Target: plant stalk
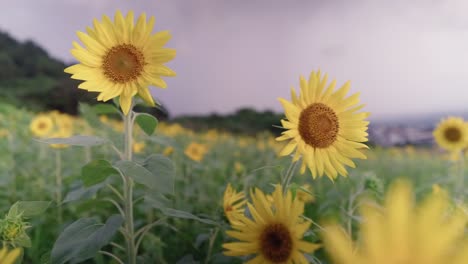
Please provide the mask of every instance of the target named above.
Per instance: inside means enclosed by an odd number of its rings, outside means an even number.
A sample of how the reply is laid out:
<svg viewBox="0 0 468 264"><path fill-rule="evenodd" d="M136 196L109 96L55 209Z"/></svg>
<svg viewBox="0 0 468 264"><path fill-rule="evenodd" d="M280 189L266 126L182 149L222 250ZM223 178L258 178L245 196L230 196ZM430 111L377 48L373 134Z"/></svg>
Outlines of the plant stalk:
<svg viewBox="0 0 468 264"><path fill-rule="evenodd" d="M56 153L56 171L55 175L56 185L56 198L57 210L57 214L58 224L62 224L63 220L62 215L63 215L62 210L62 168L61 170L62 165L61 150L57 148Z"/></svg>
<svg viewBox="0 0 468 264"><path fill-rule="evenodd" d="M135 239L133 207L133 180L127 175L125 175L124 188L124 202L125 224L125 230L127 234L126 238L127 250L127 258L129 264L136 264L136 259L137 255L135 243ZM133 129L133 113L132 106L128 114L124 116L124 160L128 161L132 161L133 155L132 151L133 137L132 131Z"/></svg>

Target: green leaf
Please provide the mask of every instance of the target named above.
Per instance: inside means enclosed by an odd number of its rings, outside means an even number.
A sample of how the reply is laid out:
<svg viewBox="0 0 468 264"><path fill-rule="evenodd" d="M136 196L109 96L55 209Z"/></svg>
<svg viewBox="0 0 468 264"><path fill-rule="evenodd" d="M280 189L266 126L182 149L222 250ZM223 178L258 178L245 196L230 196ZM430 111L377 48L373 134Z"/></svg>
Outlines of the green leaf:
<svg viewBox="0 0 468 264"><path fill-rule="evenodd" d="M175 170L175 166L172 160L160 154L155 154L148 157L144 162L144 167L153 174L155 179L157 183L153 189L158 192L164 194L174 194L174 184L176 171Z"/></svg>
<svg viewBox="0 0 468 264"><path fill-rule="evenodd" d="M92 107L92 108L95 114L99 115L104 114L118 114L119 112L119 111L114 105L110 104L97 104Z"/></svg>
<svg viewBox="0 0 468 264"><path fill-rule="evenodd" d="M132 178L136 182L145 186L151 189L156 189L158 184L158 182L156 178L152 173L142 166L134 162L130 161L120 161L115 164L115 167L119 168L123 174L127 176Z"/></svg>
<svg viewBox="0 0 468 264"><path fill-rule="evenodd" d="M140 127L147 135L152 135L157 127L158 121L154 116L146 113L137 113L135 121Z"/></svg>
<svg viewBox="0 0 468 264"><path fill-rule="evenodd" d="M161 210L168 207L170 204L170 200L163 195L157 192L148 192L146 196L144 198L145 202L149 204L152 207L157 209L161 209Z"/></svg>
<svg viewBox="0 0 468 264"><path fill-rule="evenodd" d="M100 145L104 144L108 142L107 140L99 137L93 136L88 136L76 135L78 136L74 136L66 138L54 138L40 139L36 139L37 141L42 142L48 144L63 144L75 146L93 146Z"/></svg>
<svg viewBox="0 0 468 264"><path fill-rule="evenodd" d="M78 200L87 199L94 196L97 192L100 189L105 185L103 184L97 184L93 186L88 188L83 187L70 191L66 196L62 203L72 202Z"/></svg>
<svg viewBox="0 0 468 264"><path fill-rule="evenodd" d="M9 216L13 216L17 215L22 214L23 217L28 218L32 217L33 216L40 215L45 212L48 207L50 206L50 202L46 201L18 201L12 206L11 207L8 213Z"/></svg>
<svg viewBox="0 0 468 264"><path fill-rule="evenodd" d="M105 160L94 160L82 167L81 174L81 179L83 180L84 186L88 187L102 182L106 180L109 176L120 173L107 161Z"/></svg>
<svg viewBox="0 0 468 264"><path fill-rule="evenodd" d="M209 219L201 218L188 212L180 210L169 208L164 208L166 209L162 209L162 213L168 216L180 218L189 219L195 220L206 224L214 225L218 225L218 223L214 221Z"/></svg>
<svg viewBox="0 0 468 264"><path fill-rule="evenodd" d="M54 245L51 255L51 264L77 263L82 262L95 256L102 247L108 244L116 233L123 222L123 218L119 215L113 215L108 219L104 225L99 223L95 218L83 218L76 221L67 227L60 235Z"/></svg>

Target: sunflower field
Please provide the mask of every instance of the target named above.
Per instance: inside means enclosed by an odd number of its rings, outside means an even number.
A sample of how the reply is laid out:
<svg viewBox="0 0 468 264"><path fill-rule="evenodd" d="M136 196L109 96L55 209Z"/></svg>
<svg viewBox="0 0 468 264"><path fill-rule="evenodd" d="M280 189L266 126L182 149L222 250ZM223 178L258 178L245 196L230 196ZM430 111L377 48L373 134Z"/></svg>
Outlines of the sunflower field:
<svg viewBox="0 0 468 264"><path fill-rule="evenodd" d="M113 19L105 16L77 35L81 43L73 42L71 52L78 63L63 70L81 82L77 88L97 94L97 100L105 102L94 105L80 104L80 116L72 116L56 111L36 113L0 103L0 195L0 206L4 213L0 221L0 264L21 263L111 263L115 264L158 263L222 263L461 264L468 264L468 215L466 183L465 150L468 144L468 126L462 118L452 117L442 120L433 133L437 146L387 148L368 146L369 116L359 98L359 93L349 94L350 82L339 84L322 71L312 71L309 76L299 78L299 90L291 89L291 99L279 98L284 110L280 136L276 137L267 132L247 136L216 130L194 131L172 122L160 122L152 115L135 111L137 105L158 106L149 91L149 85L166 89L165 77L176 77L176 72L164 65L176 57L176 50L164 47L171 37L168 31L153 33L154 17L117 11Z"/></svg>

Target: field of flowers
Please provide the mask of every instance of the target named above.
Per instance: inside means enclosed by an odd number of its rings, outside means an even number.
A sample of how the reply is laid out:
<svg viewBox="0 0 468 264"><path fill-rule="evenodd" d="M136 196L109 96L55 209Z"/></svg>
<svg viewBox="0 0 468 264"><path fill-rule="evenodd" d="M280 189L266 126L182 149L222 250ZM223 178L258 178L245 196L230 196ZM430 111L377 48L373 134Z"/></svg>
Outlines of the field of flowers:
<svg viewBox="0 0 468 264"><path fill-rule="evenodd" d="M121 132L124 126L116 114L102 115L110 109L81 105L83 119L55 112L36 114L15 109L7 105L0 105L0 142L2 150L0 159L1 185L1 210L6 215L0 224L4 245L24 247L24 263L48 263L54 243L63 229L78 219L85 217L95 219L99 223L104 223L109 216L118 213L112 201L117 199L110 186L117 187L120 180L118 175L95 172L88 176L84 166L107 160L113 163L121 159L112 144L122 149L123 139ZM135 161L141 164L149 155L160 155L171 159L175 172L159 184L168 189L164 198L156 192L135 192L135 225L138 229L148 223L156 223L142 241L139 249L140 263L241 263L243 259L224 256L222 244L232 240L225 232L231 228L225 213L226 205L223 200L228 183L238 191L244 191L247 195L253 186L269 193L275 189L272 183L281 183L290 163L290 157L279 158L278 153L284 145L275 141L273 135L261 134L255 137L238 136L214 130L200 132L190 131L176 124L159 123L154 134L148 135L136 125L133 148ZM442 153L437 149L408 147L399 148L372 148L366 152L368 159L357 163L356 169L350 170L348 178L340 177L333 182L325 177L313 180L310 174L302 175L296 172L291 187L297 198L305 203L304 217L315 221L303 239L321 244L321 223L334 219L342 224L355 237L361 221L358 206L363 199L372 199L380 203L391 182L403 176L411 180L418 199L434 192L447 192L459 195L460 160L454 161L452 156ZM12 227L5 224L9 208L18 201L45 201L49 206L41 213L21 218L21 222L27 222L26 234L30 237L30 241L19 234L22 229L16 225ZM42 135L52 135L61 131L74 135L91 135L109 139L112 143L93 146L50 146L37 140ZM114 245L95 246L96 250L111 252L118 256L124 253L117 244L124 245L122 235L113 235ZM79 251L74 258L86 259L87 254L93 256L93 247L85 248L78 236L68 250L75 249ZM310 263L329 263L323 248L308 256ZM104 254L98 254L86 263L116 263Z"/></svg>
<svg viewBox="0 0 468 264"><path fill-rule="evenodd" d="M249 137L214 130L190 131L177 124L161 123L152 115L135 111L140 103L158 107L149 90L150 85L167 88L162 76L173 77L177 73L163 64L175 58L176 50L164 47L171 37L167 30L152 34L155 19L142 14L135 20L134 13L117 11L113 22L107 15L77 35L83 45L73 41L72 54L79 62L63 70L81 82L77 88L99 93L96 98L109 104L80 105L80 116L76 117L55 111L40 113L28 112L0 103L0 195L0 209L5 212L0 221L0 238L3 244L0 253L0 263L49 263L54 264L77 263L236 263L439 264L468 264L468 248L464 150L468 144L468 126L462 118L451 117L441 121L433 132L438 148L417 148L411 147L384 149L368 145L369 112L363 112L358 93L350 94L350 82L338 85L319 70L299 79L299 92L292 88L290 100L279 98L284 110L284 119L280 120L283 132L278 137L265 133Z"/></svg>

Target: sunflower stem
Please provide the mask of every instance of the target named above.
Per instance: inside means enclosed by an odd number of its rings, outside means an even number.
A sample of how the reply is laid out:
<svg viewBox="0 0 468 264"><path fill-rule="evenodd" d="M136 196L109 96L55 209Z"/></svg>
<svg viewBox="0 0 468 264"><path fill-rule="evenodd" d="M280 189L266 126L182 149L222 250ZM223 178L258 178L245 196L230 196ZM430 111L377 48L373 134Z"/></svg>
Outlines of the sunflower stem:
<svg viewBox="0 0 468 264"><path fill-rule="evenodd" d="M283 193L286 193L290 184L290 182L294 174L297 163L298 162L291 162L291 163L284 176L282 180L283 180L282 184L283 188Z"/></svg>
<svg viewBox="0 0 468 264"><path fill-rule="evenodd" d="M62 173L62 168L61 170L62 165L61 150L57 148L55 158L56 158L55 162L56 168L55 178L56 184L56 197L57 211L57 215L58 223L62 225Z"/></svg>
<svg viewBox="0 0 468 264"><path fill-rule="evenodd" d="M217 226L214 230L214 232L212 229L212 234L209 241L209 246L207 256L205 260L205 264L208 264L211 259L212 251L213 251L214 243L217 237L219 230L219 229Z"/></svg>
<svg viewBox="0 0 468 264"><path fill-rule="evenodd" d="M128 264L136 264L136 260L137 254L135 244L135 240L133 212L133 181L128 175L124 175L125 179L124 184L124 203L125 225L125 229L127 234L126 239ZM132 146L133 137L132 133L133 127L133 103L128 114L124 116L124 160L131 161L133 157Z"/></svg>

